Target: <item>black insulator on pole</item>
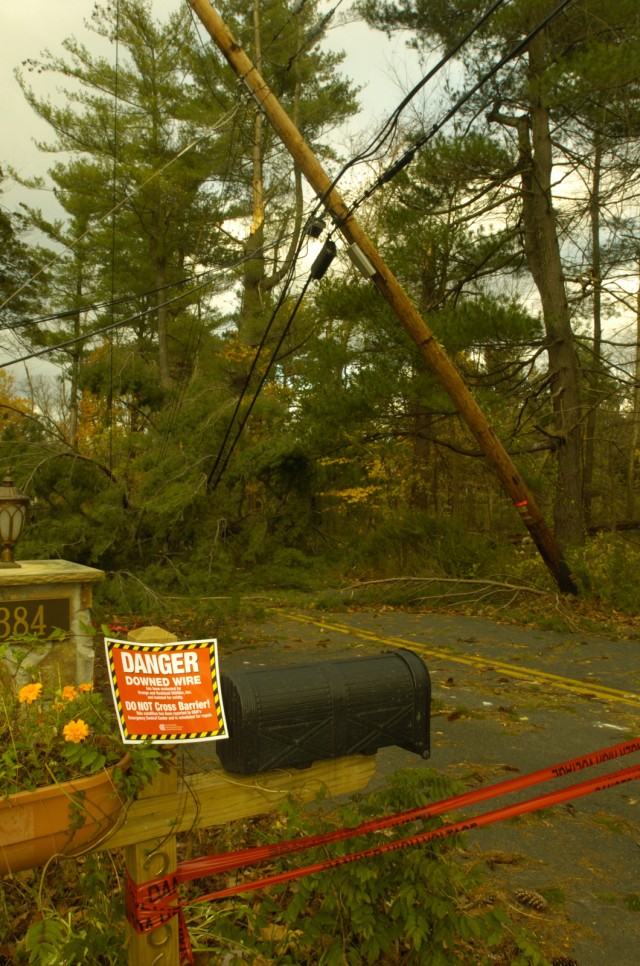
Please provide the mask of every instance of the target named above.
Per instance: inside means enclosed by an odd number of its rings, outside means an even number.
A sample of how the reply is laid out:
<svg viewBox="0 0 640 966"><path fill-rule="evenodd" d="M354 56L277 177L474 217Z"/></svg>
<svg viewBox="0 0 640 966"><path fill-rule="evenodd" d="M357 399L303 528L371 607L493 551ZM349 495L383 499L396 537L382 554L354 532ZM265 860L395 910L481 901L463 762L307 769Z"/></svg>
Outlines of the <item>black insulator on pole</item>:
<svg viewBox="0 0 640 966"><path fill-rule="evenodd" d="M311 278L315 280L320 280L324 275L328 269L336 254L336 244L329 238L324 244L322 248L311 267L310 274Z"/></svg>

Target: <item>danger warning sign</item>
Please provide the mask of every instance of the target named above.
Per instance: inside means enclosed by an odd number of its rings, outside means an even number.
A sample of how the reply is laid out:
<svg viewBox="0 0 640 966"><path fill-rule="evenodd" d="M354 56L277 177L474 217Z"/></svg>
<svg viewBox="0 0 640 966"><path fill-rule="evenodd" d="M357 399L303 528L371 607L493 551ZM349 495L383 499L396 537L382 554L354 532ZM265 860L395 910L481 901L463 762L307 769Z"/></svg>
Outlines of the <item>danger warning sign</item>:
<svg viewBox="0 0 640 966"><path fill-rule="evenodd" d="M123 742L134 743L150 740L154 743L212 740L226 738L227 733L217 674L217 640L202 640L163 644L140 644L105 638L108 670Z"/></svg>

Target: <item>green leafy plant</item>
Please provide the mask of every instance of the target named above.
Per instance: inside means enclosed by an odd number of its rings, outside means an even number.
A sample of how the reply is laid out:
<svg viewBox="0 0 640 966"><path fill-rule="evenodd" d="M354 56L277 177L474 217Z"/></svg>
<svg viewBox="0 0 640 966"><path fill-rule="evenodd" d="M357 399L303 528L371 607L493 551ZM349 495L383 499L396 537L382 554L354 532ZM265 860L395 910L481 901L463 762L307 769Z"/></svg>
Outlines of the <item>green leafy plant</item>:
<svg viewBox="0 0 640 966"><path fill-rule="evenodd" d="M43 902L38 895L32 909L33 920L23 934L20 942L15 944L14 957L16 963L28 963L32 966L126 966L127 960L123 895L117 865L109 855L104 853L94 853L57 869L46 877L46 898ZM10 883L6 880L5 903L12 904L16 897L10 890Z"/></svg>
<svg viewBox="0 0 640 966"><path fill-rule="evenodd" d="M306 966L337 966L375 964L379 966L454 966L457 962L466 966L549 966L532 933L522 929L516 907L511 917L483 881L482 864L471 861L462 836L376 859L353 863L282 887L222 901L187 906L188 928L198 963L255 966L299 964ZM0 926L0 947L11 950L16 966L72 966L89 963L99 966L125 966L127 961L121 855L98 852L44 871L40 889L17 876L0 880L0 902L8 913L5 926ZM381 814L415 806L460 790L458 785L427 769L398 772L384 788L333 810L326 800L301 808L291 801L279 815L233 822L215 831L193 831L180 837L179 850L185 856L244 847L358 823ZM198 881L180 888L183 901L229 881ZM330 847L333 854L372 844L371 837ZM402 835L425 829L419 822L398 831ZM380 834L378 841L389 842L389 831ZM324 857L327 853L320 851L304 858Z"/></svg>
<svg viewBox="0 0 640 966"><path fill-rule="evenodd" d="M219 904L191 907L189 928L197 950L209 953L214 964L223 950L229 966L242 963L304 964L308 966L396 966L450 966L460 963L542 966L547 963L534 938L523 932L496 900L486 901L479 866L471 863L465 853L463 836L455 836L431 844L345 864L289 885ZM384 814L390 814L453 794L458 787L427 768L397 772L384 788L331 812L322 801L314 814L290 804L275 824L284 836L295 837L359 823ZM397 831L331 845L331 855L340 855L438 826L438 819L416 822ZM244 828L244 846L248 840L274 839L273 819ZM322 849L305 855L305 863L322 860L327 855Z"/></svg>
<svg viewBox="0 0 640 966"><path fill-rule="evenodd" d="M34 679L19 686L15 676L7 673L0 681L0 780L0 798L52 784L93 775L110 766L119 766L125 754L114 713L100 693L95 692L91 682L53 687ZM127 769L116 767L114 773L115 782L128 795L133 794L157 772L161 762L161 751L146 743L128 755Z"/></svg>

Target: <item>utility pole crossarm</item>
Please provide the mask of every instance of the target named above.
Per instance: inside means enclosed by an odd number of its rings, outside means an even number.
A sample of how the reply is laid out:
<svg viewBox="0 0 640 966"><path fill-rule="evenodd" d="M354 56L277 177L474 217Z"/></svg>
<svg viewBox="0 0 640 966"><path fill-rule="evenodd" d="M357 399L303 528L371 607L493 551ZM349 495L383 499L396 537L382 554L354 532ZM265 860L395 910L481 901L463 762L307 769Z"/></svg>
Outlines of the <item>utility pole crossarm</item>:
<svg viewBox="0 0 640 966"><path fill-rule="evenodd" d="M189 0L193 9L226 59L264 112L298 166L349 244L356 244L373 265L375 272L372 281L390 306L449 395L518 512L561 591L576 594L577 590L559 547L536 502L514 464L457 370L397 280L355 218L299 131L255 67L236 41L219 15L207 0Z"/></svg>

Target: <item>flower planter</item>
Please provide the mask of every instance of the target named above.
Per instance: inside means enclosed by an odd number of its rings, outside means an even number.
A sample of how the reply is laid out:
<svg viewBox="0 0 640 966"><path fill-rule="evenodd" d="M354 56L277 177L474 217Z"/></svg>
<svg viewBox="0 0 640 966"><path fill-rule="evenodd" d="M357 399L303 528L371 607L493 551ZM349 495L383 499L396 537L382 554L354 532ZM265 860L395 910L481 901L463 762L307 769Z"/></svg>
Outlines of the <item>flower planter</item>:
<svg viewBox="0 0 640 966"><path fill-rule="evenodd" d="M32 792L21 792L0 800L0 875L40 866L56 854L70 855L95 845L115 824L124 802L114 784L113 773L115 767L126 767L129 759L126 755L119 764L91 776L39 788Z"/></svg>

